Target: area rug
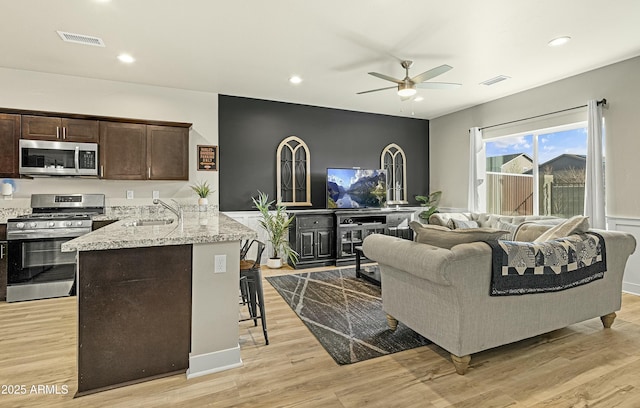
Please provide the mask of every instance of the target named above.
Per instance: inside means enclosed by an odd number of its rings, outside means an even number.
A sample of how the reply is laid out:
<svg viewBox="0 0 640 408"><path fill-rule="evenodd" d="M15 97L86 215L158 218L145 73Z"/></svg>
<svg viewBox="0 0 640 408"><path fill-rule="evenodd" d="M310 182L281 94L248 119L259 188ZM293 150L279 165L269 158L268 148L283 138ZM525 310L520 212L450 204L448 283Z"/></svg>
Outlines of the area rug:
<svg viewBox="0 0 640 408"><path fill-rule="evenodd" d="M354 267L324 271L269 277L265 278L276 290L296 313L335 361L340 365L353 363L429 344L430 342L401 323L395 331L391 331L388 327L385 313L382 308L381 289L376 286L356 277Z"/></svg>

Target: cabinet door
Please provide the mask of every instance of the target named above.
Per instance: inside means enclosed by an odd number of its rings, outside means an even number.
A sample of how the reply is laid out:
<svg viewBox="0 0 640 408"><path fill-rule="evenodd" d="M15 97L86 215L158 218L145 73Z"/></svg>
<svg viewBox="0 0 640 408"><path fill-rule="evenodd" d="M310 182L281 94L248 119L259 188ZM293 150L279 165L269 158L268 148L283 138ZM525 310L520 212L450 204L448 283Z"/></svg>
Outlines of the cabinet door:
<svg viewBox="0 0 640 408"><path fill-rule="evenodd" d="M20 129L21 119L20 115L4 114L0 114L0 177L16 178L19 177L18 170L19 165L18 146L20 135Z"/></svg>
<svg viewBox="0 0 640 408"><path fill-rule="evenodd" d="M148 175L146 161L146 125L142 124L136 124L112 122L101 122L99 126L100 128L100 143L99 148L100 152L101 178L114 179L134 180L147 179Z"/></svg>
<svg viewBox="0 0 640 408"><path fill-rule="evenodd" d="M332 247L334 239L333 234L333 230L329 229L325 230L318 230L316 239L317 249L317 259L326 258L333 258L333 254Z"/></svg>
<svg viewBox="0 0 640 408"><path fill-rule="evenodd" d="M0 242L0 301L6 300L7 280L7 270L8 266L7 255L7 242Z"/></svg>
<svg viewBox="0 0 640 408"><path fill-rule="evenodd" d="M35 116L23 115L22 118L22 138L26 139L62 141L62 123L60 118L56 117Z"/></svg>
<svg viewBox="0 0 640 408"><path fill-rule="evenodd" d="M62 138L64 141L90 143L98 143L99 139L99 122L96 120L81 119L61 118L62 128Z"/></svg>
<svg viewBox="0 0 640 408"><path fill-rule="evenodd" d="M147 165L149 168L149 178L155 180L188 180L188 167L189 157L188 153L189 147L188 134L189 130L185 128L165 126L157 126L147 125Z"/></svg>
<svg viewBox="0 0 640 408"><path fill-rule="evenodd" d="M315 232L312 230L304 230L299 232L297 253L299 253L299 261L310 260L315 259Z"/></svg>

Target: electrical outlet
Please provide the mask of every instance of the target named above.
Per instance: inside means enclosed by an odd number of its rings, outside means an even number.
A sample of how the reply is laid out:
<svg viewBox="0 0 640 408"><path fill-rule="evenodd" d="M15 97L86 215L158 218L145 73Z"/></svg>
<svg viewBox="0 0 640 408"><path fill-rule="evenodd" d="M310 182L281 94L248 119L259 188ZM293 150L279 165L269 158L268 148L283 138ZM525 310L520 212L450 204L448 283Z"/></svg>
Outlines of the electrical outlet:
<svg viewBox="0 0 640 408"><path fill-rule="evenodd" d="M129 199L133 199L134 197L134 191L132 190L127 190L126 193L126 198Z"/></svg>
<svg viewBox="0 0 640 408"><path fill-rule="evenodd" d="M155 190L153 191L152 192L152 199L158 199L160 198L159 191Z"/></svg>
<svg viewBox="0 0 640 408"><path fill-rule="evenodd" d="M215 260L214 273L222 273L226 272L226 255L215 255L214 260Z"/></svg>

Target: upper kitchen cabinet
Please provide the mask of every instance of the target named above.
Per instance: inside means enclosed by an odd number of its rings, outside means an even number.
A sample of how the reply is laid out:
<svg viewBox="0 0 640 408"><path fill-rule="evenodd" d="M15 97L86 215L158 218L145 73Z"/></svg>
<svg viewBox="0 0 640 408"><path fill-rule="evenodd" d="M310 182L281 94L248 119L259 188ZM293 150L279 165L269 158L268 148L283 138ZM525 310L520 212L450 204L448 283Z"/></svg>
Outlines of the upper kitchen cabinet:
<svg viewBox="0 0 640 408"><path fill-rule="evenodd" d="M100 128L99 149L100 153L100 177L107 179L142 180L148 179L147 164L147 144L146 125L141 124L114 122L108 122L100 121Z"/></svg>
<svg viewBox="0 0 640 408"><path fill-rule="evenodd" d="M164 126L100 121L100 151L101 177L107 179L146 180L188 180L188 169L189 129L185 127Z"/></svg>
<svg viewBox="0 0 640 408"><path fill-rule="evenodd" d="M147 156L148 178L155 180L188 180L188 168L189 156L188 152L189 144L188 138L189 132L188 128L179 127L147 125Z"/></svg>
<svg viewBox="0 0 640 408"><path fill-rule="evenodd" d="M20 136L21 116L14 114L0 114L0 178L18 178L19 165L18 146Z"/></svg>
<svg viewBox="0 0 640 408"><path fill-rule="evenodd" d="M98 120L70 118L65 118L45 116L40 116L22 115L22 138L27 139L78 142L90 142L97 143L99 139L99 124Z"/></svg>

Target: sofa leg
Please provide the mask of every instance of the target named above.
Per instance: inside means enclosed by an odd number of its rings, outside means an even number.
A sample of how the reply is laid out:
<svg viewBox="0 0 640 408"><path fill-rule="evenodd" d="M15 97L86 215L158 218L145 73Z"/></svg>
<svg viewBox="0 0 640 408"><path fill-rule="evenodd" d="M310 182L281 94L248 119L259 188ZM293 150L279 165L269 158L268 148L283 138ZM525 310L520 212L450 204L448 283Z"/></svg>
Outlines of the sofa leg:
<svg viewBox="0 0 640 408"><path fill-rule="evenodd" d="M617 313L611 313L604 316L601 316L600 318L605 329L606 328L610 328L612 325L617 315L615 314Z"/></svg>
<svg viewBox="0 0 640 408"><path fill-rule="evenodd" d="M391 330L394 331L397 329L398 324L398 320L396 319L392 316L388 314L386 316L388 325Z"/></svg>
<svg viewBox="0 0 640 408"><path fill-rule="evenodd" d="M461 357L451 354L451 358L455 368L456 372L460 375L464 375L467 371L471 359L471 355L466 355Z"/></svg>

